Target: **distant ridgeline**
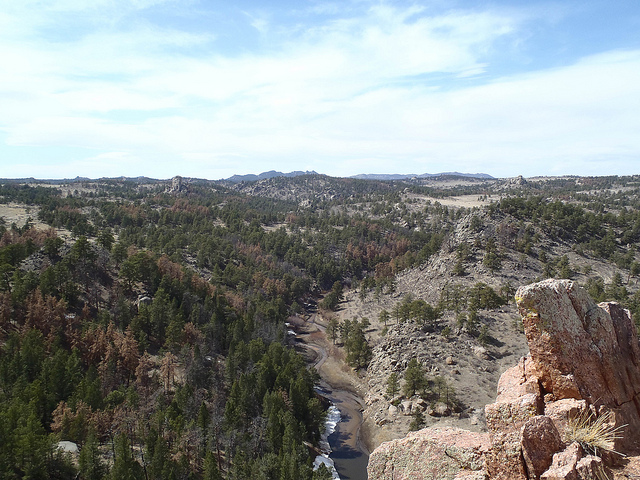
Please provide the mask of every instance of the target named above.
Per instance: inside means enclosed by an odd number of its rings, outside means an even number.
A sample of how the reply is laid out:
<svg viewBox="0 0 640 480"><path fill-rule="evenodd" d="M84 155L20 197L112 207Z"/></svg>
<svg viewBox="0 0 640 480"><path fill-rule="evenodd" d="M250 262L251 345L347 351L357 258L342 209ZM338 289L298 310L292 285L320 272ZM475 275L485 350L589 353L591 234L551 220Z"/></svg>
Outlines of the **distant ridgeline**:
<svg viewBox="0 0 640 480"><path fill-rule="evenodd" d="M114 180L135 182L144 184L149 183L161 182L162 180L142 176L136 177L105 177L98 179L94 179L79 176L72 179L35 179L34 177L14 179L0 179L1 183L34 184L40 183L55 184L64 184L97 181L105 181ZM362 179L367 180L404 180L413 178L418 179L444 177L462 177L489 180L495 178L490 175L482 173L474 173L474 174L454 172L446 172L433 174L426 173L422 174L362 174L354 175L348 178ZM272 170L258 174L234 175L223 180L231 183L250 182L278 177L294 177L306 175L320 175L314 171L294 171L287 173ZM202 181L206 179L192 179L191 180ZM188 177L184 177L185 180L190 180Z"/></svg>

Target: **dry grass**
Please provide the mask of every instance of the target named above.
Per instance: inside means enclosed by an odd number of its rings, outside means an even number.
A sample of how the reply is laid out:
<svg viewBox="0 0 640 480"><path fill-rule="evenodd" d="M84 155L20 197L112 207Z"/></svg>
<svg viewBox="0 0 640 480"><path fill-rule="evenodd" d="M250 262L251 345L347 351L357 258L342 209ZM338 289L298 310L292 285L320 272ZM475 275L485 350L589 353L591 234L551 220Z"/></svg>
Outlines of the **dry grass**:
<svg viewBox="0 0 640 480"><path fill-rule="evenodd" d="M616 439L622 438L621 435L622 430L626 425L615 427L612 416L612 412L607 412L596 417L589 409L585 409L577 416L569 420L566 436L568 443L577 442L582 446L584 450L594 455L598 455L598 450L604 450L624 455L614 450L614 443Z"/></svg>
<svg viewBox="0 0 640 480"><path fill-rule="evenodd" d="M595 469L595 476L594 480L611 480L611 479L607 473L604 466L600 465Z"/></svg>

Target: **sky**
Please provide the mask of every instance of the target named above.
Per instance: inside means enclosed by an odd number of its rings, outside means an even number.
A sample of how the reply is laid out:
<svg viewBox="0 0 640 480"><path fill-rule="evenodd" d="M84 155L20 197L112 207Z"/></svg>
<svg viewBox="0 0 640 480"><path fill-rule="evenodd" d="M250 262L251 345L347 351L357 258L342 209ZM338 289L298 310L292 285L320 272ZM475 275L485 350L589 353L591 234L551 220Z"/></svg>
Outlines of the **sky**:
<svg viewBox="0 0 640 480"><path fill-rule="evenodd" d="M0 0L0 178L52 178L142 176L165 179L177 176L218 179L236 174L304 170L342 177L365 173L487 173L496 177L552 175L640 175L640 2L636 0L526 0L437 0L399 1L233 0Z"/></svg>

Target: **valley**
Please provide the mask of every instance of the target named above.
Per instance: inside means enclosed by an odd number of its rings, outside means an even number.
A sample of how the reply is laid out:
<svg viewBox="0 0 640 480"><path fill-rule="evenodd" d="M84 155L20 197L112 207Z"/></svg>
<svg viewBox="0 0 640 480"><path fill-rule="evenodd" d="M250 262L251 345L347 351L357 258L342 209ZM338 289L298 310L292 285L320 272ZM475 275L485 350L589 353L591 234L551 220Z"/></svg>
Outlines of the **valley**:
<svg viewBox="0 0 640 480"><path fill-rule="evenodd" d="M0 428L12 432L0 461L0 473L7 478L29 471L57 472L58 478L110 478L122 472L144 472L150 478L225 479L256 478L324 479L330 472L311 470L312 454L322 429L325 397L341 408L343 420L334 436L335 463L344 478L359 478L368 453L385 441L406 436L408 431L432 425L455 426L478 432L485 431L484 405L493 401L499 376L528 352L514 300L515 288L546 278L569 278L584 286L596 301L617 300L639 321L640 177L487 178L447 177L387 181L337 178L311 174L232 183L183 178L170 180L82 179L74 183L0 182ZM59 441L76 443L82 453L72 459L55 452ZM23 455L27 437L34 455Z"/></svg>

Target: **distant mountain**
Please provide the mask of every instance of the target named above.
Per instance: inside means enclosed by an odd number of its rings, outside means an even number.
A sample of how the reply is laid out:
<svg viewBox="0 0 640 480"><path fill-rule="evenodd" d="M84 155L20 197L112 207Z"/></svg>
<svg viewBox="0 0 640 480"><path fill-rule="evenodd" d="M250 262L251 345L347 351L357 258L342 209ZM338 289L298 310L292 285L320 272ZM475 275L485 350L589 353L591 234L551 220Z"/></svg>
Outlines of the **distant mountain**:
<svg viewBox="0 0 640 480"><path fill-rule="evenodd" d="M98 181L119 181L134 182L140 184L146 184L164 182L168 180L160 180L144 176L132 177L121 176L119 177L102 177L98 179L92 179L79 176L73 179L50 179L20 178L8 179L0 178L0 183L13 183L22 184L26 183L67 184ZM422 174L360 174L345 178L385 181L402 180L416 178L455 177L463 177L481 179L495 179L491 175L480 173L473 174L454 172L445 172L433 174L426 173ZM278 177L296 177L304 175L320 175L314 171L295 171L287 173L272 170L261 174L234 175L226 179L218 180L212 182L229 182L233 183L250 182ZM209 180L187 177L183 177L184 181L194 182L210 182L213 180Z"/></svg>
<svg viewBox="0 0 640 480"><path fill-rule="evenodd" d="M102 177L98 180L107 181L113 181L132 182L140 184L146 184L162 182L164 180L161 180L144 176L132 177L121 176L119 177Z"/></svg>
<svg viewBox="0 0 640 480"><path fill-rule="evenodd" d="M84 177L77 176L76 178L72 179L67 178L63 179L35 179L34 177L24 178L14 178L0 179L1 183L12 184L10 183L23 184L64 184L77 183L91 181L91 179Z"/></svg>
<svg viewBox="0 0 640 480"><path fill-rule="evenodd" d="M430 173L419 174L361 174L350 177L351 178L373 180L401 180L415 178L452 177L462 177L482 179L495 179L492 176L484 173L474 173L474 174L454 172L441 172L443 173L429 174Z"/></svg>
<svg viewBox="0 0 640 480"><path fill-rule="evenodd" d="M390 181L397 180L403 180L418 177L414 174L359 174L349 177L350 178L368 180L381 180L385 181L386 180Z"/></svg>
<svg viewBox="0 0 640 480"><path fill-rule="evenodd" d="M277 177L295 177L303 175L317 175L317 172L313 171L297 171L286 173L279 172L272 170L267 172L264 172L258 175L253 174L241 175L235 175L226 179L228 181L235 183L245 182L249 182L266 179Z"/></svg>

